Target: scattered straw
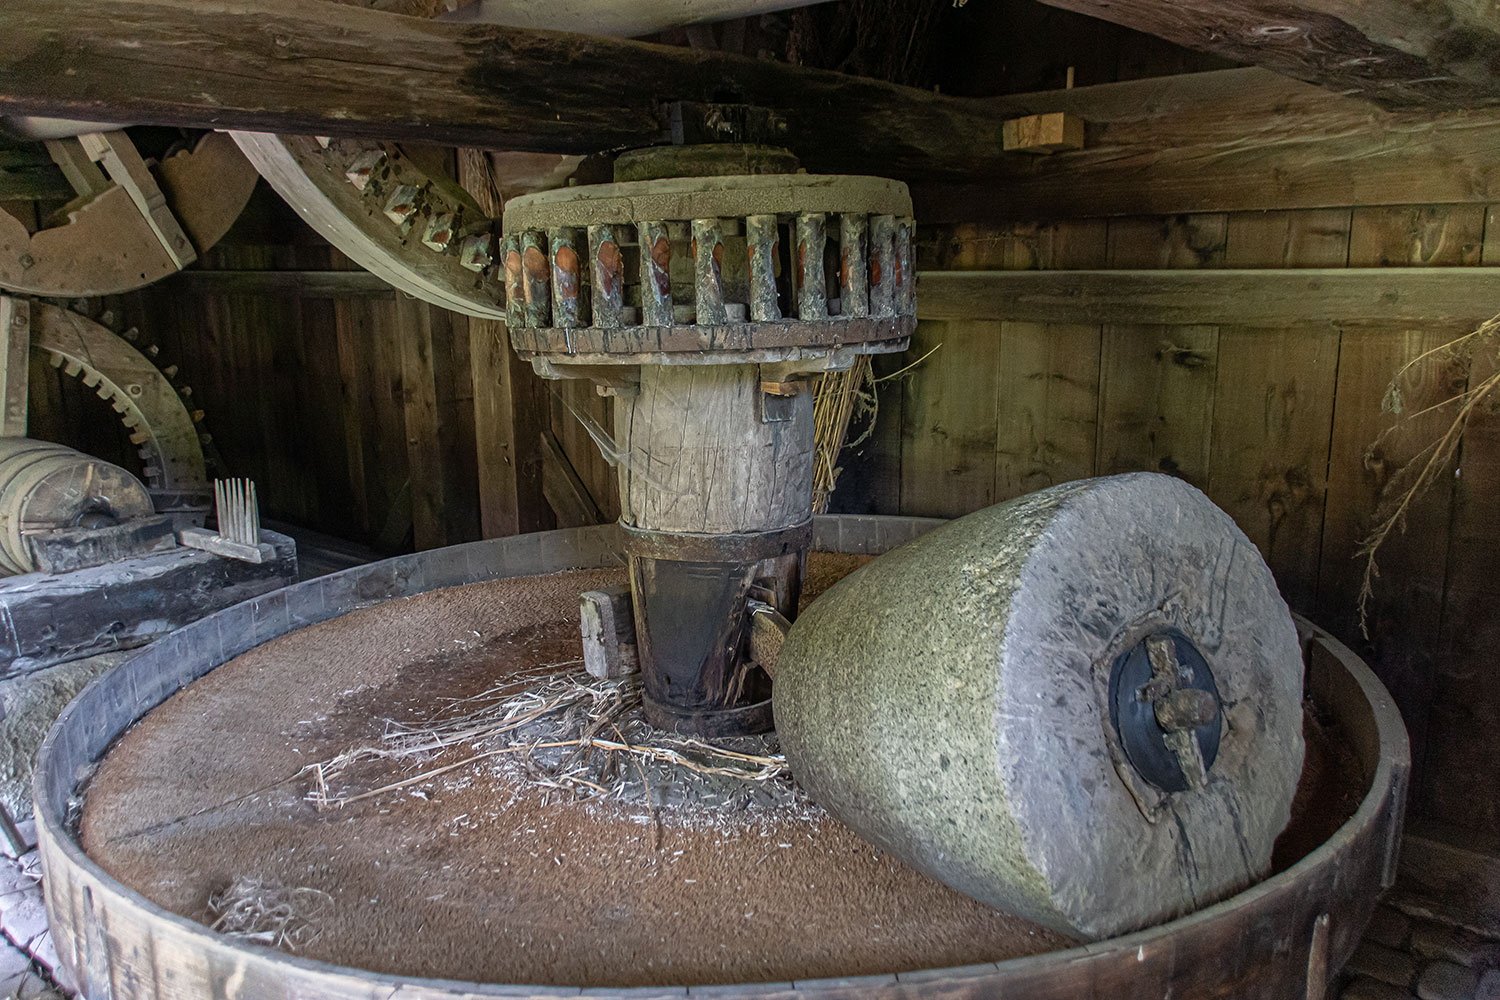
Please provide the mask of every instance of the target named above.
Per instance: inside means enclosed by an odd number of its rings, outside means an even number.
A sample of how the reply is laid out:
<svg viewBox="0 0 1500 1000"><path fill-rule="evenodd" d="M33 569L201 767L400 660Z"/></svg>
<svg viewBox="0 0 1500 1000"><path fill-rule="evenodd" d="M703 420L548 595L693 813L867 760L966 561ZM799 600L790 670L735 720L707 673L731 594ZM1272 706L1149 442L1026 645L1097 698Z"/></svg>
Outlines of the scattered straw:
<svg viewBox="0 0 1500 1000"><path fill-rule="evenodd" d="M814 460L813 509L815 513L825 513L842 467L836 464L843 448L851 420L857 409L868 414L872 428L877 404L873 389L865 389L871 378L870 356L861 354L847 371L827 373L818 383L814 393Z"/></svg>
<svg viewBox="0 0 1500 1000"><path fill-rule="evenodd" d="M1393 435L1410 431L1414 422L1438 411L1450 410L1453 414L1445 430L1402 466L1385 486L1375 514L1377 525L1361 542L1356 558L1364 559L1364 571L1357 604L1361 633L1369 639L1368 608L1380 572L1375 555L1395 529L1404 531L1406 518L1413 505L1431 489L1456 456L1469 421L1477 413L1492 410L1500 397L1496 392L1500 379L1500 314L1463 336L1418 355L1402 367L1392 379L1381 407L1400 418L1377 437L1366 450L1366 467L1377 465L1384 446ZM1486 348L1494 352L1494 370L1477 382L1468 378L1464 390L1413 412L1407 412L1407 397L1434 361L1451 362L1470 367L1477 353Z"/></svg>
<svg viewBox="0 0 1500 1000"><path fill-rule="evenodd" d="M306 797L320 808L341 806L401 790L491 758L522 757L531 783L581 796L606 795L624 798L624 780L607 787L601 779L618 777L621 770L613 755L634 763L638 771L648 761L702 774L762 783L788 774L784 756L746 753L691 739L680 739L642 726L630 739L618 726L624 715L640 704L639 675L601 682L578 670L548 676L536 686L516 692L517 685L535 677L536 671L516 676L476 696L451 702L447 710L419 723L388 721L380 744L360 746L302 769L311 784ZM472 752L367 791L337 790L351 766L366 760L386 760L415 765L436 763L446 752L464 746ZM573 750L548 767L540 762L539 751ZM543 724L555 738L517 738ZM611 740L598 735L608 726L619 739Z"/></svg>
<svg viewBox="0 0 1500 1000"><path fill-rule="evenodd" d="M240 876L224 889L212 895L208 902L209 913L214 918L210 926L213 931L238 939L294 951L315 941L320 934L315 924L332 910L333 898L325 892L307 887L286 887L276 882Z"/></svg>

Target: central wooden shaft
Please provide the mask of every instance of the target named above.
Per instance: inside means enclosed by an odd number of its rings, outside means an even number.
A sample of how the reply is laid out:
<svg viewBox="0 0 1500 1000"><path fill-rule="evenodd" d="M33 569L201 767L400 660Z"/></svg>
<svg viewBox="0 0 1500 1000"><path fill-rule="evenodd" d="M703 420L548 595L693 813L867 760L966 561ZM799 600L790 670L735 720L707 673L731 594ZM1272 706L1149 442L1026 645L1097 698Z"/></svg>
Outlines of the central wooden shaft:
<svg viewBox="0 0 1500 1000"><path fill-rule="evenodd" d="M745 658L746 601L756 587L789 618L795 616L807 535L799 530L810 522L813 457L812 393L804 391L788 395L764 393L758 364L643 366L639 392L618 396L615 426L621 452L619 478L623 525L630 535L630 572L647 717L661 727L706 736L770 729L769 678Z"/></svg>

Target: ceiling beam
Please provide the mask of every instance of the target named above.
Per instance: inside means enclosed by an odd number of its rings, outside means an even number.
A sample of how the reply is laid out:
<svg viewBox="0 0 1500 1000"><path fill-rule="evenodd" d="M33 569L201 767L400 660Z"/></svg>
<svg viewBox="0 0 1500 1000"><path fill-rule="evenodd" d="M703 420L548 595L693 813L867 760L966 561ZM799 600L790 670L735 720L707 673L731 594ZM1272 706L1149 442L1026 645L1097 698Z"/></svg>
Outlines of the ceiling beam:
<svg viewBox="0 0 1500 1000"><path fill-rule="evenodd" d="M986 222L1188 213L1443 203L1500 203L1500 107L1445 113L1383 111L1362 99L1341 96L1260 68L1243 68L1008 97L1019 115L1069 111L1089 121L1084 150L1011 158L995 173L965 182L920 182L911 188L918 219L924 222Z"/></svg>
<svg viewBox="0 0 1500 1000"><path fill-rule="evenodd" d="M401 139L534 151L582 153L665 142L664 107L670 102L738 101L770 109L784 128L779 137L811 170L876 174L912 181L918 217L927 223L1425 203L1500 202L1500 108L1396 113L1255 67L990 99L964 99L838 74L708 52L567 34L426 21L344 5L278 0L33 0L6 11L0 38L0 115L33 114L178 125ZM1009 117L1068 110L1089 122L1086 149L1046 156L1002 152L1001 125Z"/></svg>
<svg viewBox="0 0 1500 1000"><path fill-rule="evenodd" d="M960 176L1000 165L1003 107L855 77L713 52L564 33L423 20L344 5L280 0L30 0L5 11L0 39L0 115L33 115L319 135L346 135L541 152L586 153L664 141L663 107L671 102L749 104L771 111L773 135L817 170L860 170L894 176Z"/></svg>
<svg viewBox="0 0 1500 1000"><path fill-rule="evenodd" d="M1041 0L1048 5L1088 15L1243 63L1257 65L1340 93L1360 95L1386 107L1441 109L1500 105L1500 6L1484 0L1119 0Z"/></svg>

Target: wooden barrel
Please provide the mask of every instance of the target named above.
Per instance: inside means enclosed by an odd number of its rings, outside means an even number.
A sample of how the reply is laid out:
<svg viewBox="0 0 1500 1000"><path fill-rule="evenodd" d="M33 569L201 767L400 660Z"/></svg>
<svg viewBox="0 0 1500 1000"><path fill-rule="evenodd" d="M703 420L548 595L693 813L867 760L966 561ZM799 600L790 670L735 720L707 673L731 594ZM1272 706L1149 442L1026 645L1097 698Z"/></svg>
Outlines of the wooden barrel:
<svg viewBox="0 0 1500 1000"><path fill-rule="evenodd" d="M94 1000L166 1000L170 998L317 997L338 1000L453 1000L482 997L530 998L753 997L757 1000L1021 996L1033 1000L1081 1000L1140 996L1274 998L1322 997L1327 975L1350 957L1381 892L1393 883L1410 760L1405 733L1388 693L1352 652L1307 622L1298 623L1309 698L1348 736L1362 769L1363 798L1356 812L1330 839L1287 870L1209 908L1159 926L1100 943L1005 962L862 977L729 986L634 989L578 988L415 979L332 965L220 937L201 924L161 909L111 877L83 852L67 821L75 788L118 735L186 684L274 636L382 601L449 586L560 570L624 565L622 531L611 525L517 536L422 552L326 576L245 602L175 632L93 683L60 717L39 753L34 792L47 907L59 956L83 992ZM814 550L879 554L942 523L922 518L818 517L813 540Z"/></svg>
<svg viewBox="0 0 1500 1000"><path fill-rule="evenodd" d="M144 485L133 475L120 467L58 444L21 437L0 438L0 567L10 573L27 573L36 568L26 539L29 534L65 527L83 526L93 521L106 525L154 513L152 501Z"/></svg>

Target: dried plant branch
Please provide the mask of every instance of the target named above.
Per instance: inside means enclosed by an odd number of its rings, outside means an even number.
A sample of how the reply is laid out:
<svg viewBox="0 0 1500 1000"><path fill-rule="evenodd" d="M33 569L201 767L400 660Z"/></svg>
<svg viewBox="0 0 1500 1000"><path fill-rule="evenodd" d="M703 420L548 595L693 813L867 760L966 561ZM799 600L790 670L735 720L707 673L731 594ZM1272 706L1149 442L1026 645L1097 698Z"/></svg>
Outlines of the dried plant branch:
<svg viewBox="0 0 1500 1000"><path fill-rule="evenodd" d="M1365 638L1369 639L1369 602L1373 598L1375 581L1381 576L1376 554L1394 531L1405 528L1406 517L1415 503L1430 490L1458 453L1471 418L1493 399L1500 400L1500 363L1496 371L1461 391L1411 413L1405 412L1408 382L1424 363L1436 358L1450 358L1470 362L1480 345L1494 346L1500 339L1500 315L1494 316L1467 334L1418 355L1406 363L1393 378L1383 400L1383 409L1401 416L1397 422L1383 431L1367 449L1366 461L1370 463L1383 444L1396 433L1408 430L1414 421L1448 407L1458 407L1445 430L1416 453L1386 486L1388 497L1376 510L1377 525L1362 541L1355 557L1365 562L1357 604L1360 629Z"/></svg>
<svg viewBox="0 0 1500 1000"><path fill-rule="evenodd" d="M380 744L356 747L302 769L311 785L306 797L320 808L343 806L404 789L488 759L523 754L530 763L539 750L574 749L551 768L538 768L530 780L544 787L609 794L609 789L586 778L577 762L584 753L596 750L625 756L639 769L645 760L695 772L761 783L788 774L784 756L746 754L696 740L666 739L659 743L626 739L614 720L640 702L639 675L601 682L580 671L551 675L539 687L516 692L517 676L467 699L454 700L447 711L418 723L400 723L388 720ZM458 745L475 751L457 760L424 769L405 778L359 793L332 791L350 766L362 761L379 759L415 763L431 762ZM571 733L566 738L514 740L517 731L550 716L561 716L560 730ZM615 732L619 740L602 739L598 734L607 726ZM504 737L512 737L500 745L489 745Z"/></svg>

